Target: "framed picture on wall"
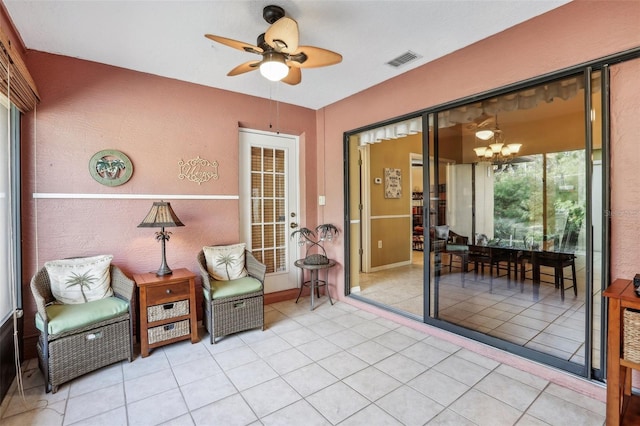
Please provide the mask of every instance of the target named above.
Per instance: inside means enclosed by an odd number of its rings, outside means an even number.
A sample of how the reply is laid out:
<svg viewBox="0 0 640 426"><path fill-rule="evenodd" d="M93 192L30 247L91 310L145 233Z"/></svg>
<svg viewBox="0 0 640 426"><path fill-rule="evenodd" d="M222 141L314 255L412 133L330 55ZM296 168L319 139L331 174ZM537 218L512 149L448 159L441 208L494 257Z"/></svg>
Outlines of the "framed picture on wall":
<svg viewBox="0 0 640 426"><path fill-rule="evenodd" d="M401 183L401 169L389 168L384 168L385 186L385 198L392 199L401 198L401 190L402 192Z"/></svg>

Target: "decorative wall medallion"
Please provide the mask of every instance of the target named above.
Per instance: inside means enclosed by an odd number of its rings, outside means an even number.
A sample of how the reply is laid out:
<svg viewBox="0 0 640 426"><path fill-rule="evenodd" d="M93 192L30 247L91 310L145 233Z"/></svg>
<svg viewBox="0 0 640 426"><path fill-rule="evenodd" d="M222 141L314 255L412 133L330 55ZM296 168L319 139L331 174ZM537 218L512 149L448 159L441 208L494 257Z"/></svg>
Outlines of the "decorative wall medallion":
<svg viewBox="0 0 640 426"><path fill-rule="evenodd" d="M102 150L93 155L89 163L89 170L92 177L98 182L107 186L118 186L127 182L131 177L133 173L133 167L129 158L123 152L116 150Z"/></svg>
<svg viewBox="0 0 640 426"><path fill-rule="evenodd" d="M212 179L217 180L219 176L218 173L218 162L216 161L211 162L198 156L197 157L189 160L180 160L178 164L180 169L179 179L185 179L200 184L208 181Z"/></svg>

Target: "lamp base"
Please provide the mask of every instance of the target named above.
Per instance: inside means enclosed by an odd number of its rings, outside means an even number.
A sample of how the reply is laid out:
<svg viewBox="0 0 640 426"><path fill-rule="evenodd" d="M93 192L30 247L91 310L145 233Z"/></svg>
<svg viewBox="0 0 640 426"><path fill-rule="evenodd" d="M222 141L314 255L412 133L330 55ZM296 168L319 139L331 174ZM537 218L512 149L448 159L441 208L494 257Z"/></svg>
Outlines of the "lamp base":
<svg viewBox="0 0 640 426"><path fill-rule="evenodd" d="M162 276L171 275L173 271L168 267L168 266L164 265L157 270L156 275L157 276Z"/></svg>
<svg viewBox="0 0 640 426"><path fill-rule="evenodd" d="M166 239L162 237L161 243L162 241L162 256L161 265L156 273L156 276L163 276L170 275L172 274L172 270L168 267L168 265L166 261L166 254L165 243ZM164 228L163 226L162 231L164 234Z"/></svg>

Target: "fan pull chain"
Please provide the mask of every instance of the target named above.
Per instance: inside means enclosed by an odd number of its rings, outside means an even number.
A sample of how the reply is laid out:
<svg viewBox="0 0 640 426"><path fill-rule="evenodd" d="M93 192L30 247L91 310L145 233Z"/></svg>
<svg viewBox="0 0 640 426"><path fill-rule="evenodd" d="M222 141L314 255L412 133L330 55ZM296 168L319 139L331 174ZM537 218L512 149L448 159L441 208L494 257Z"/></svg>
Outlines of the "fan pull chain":
<svg viewBox="0 0 640 426"><path fill-rule="evenodd" d="M269 128L272 129L273 127L273 118L274 120L273 111L274 100L273 97L273 84L269 84L269 101L270 99L269 106Z"/></svg>
<svg viewBox="0 0 640 426"><path fill-rule="evenodd" d="M272 90L275 84L277 87L278 82L275 82L269 85L269 97L270 101L269 116L270 116L269 121L269 128L273 130L273 106L274 100L272 94ZM279 102L276 98L275 102L276 108L275 126L275 130L276 134L280 134L279 117ZM277 92L276 97L277 99Z"/></svg>

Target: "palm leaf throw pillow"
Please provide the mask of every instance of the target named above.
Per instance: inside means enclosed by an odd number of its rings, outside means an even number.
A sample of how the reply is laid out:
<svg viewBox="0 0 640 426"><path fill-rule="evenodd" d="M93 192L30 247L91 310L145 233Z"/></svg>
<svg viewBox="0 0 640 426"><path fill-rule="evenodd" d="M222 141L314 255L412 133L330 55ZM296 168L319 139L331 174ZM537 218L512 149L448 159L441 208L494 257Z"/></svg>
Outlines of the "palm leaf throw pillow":
<svg viewBox="0 0 640 426"><path fill-rule="evenodd" d="M73 304L84 303L108 297L113 295L110 278L110 265L113 255L101 255L99 256L77 258L49 261L44 264L50 279L52 295L60 302L64 304Z"/></svg>
<svg viewBox="0 0 640 426"><path fill-rule="evenodd" d="M203 247L207 268L209 273L215 280L222 281L229 281L247 276L247 272L245 268L245 243L223 246L207 246Z"/></svg>

